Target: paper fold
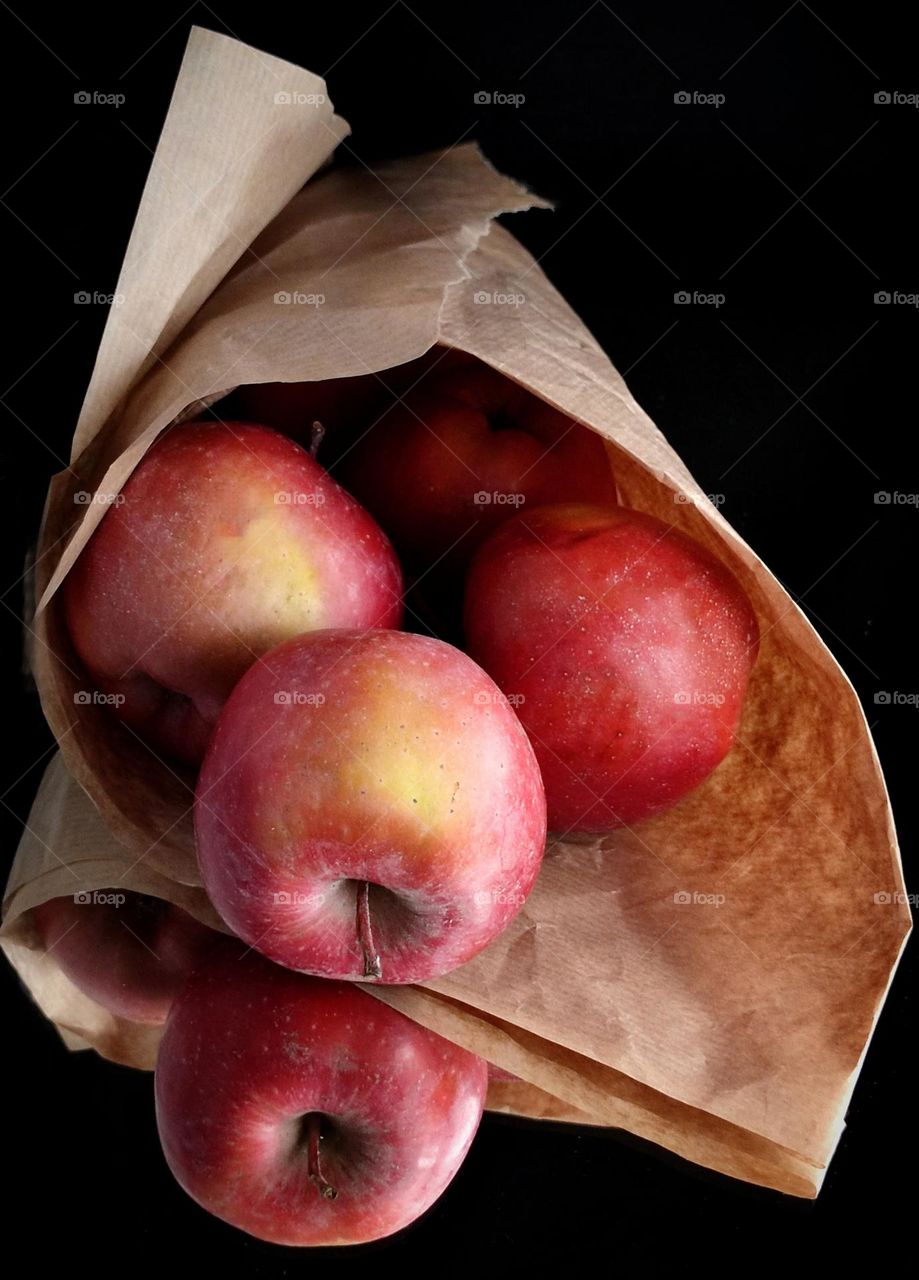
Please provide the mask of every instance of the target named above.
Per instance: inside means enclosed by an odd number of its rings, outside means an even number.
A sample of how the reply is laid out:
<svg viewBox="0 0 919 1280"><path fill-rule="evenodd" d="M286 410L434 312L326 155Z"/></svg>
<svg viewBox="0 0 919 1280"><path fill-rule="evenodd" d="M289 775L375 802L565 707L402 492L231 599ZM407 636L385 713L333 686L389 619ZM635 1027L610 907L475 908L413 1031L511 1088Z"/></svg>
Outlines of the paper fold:
<svg viewBox="0 0 919 1280"><path fill-rule="evenodd" d="M59 982L30 929L29 908L66 888L73 873L161 895L206 915L191 833L192 781L161 762L98 707L75 700L85 683L62 623L56 589L106 508L74 504L76 490L114 494L163 427L241 383L359 376L404 365L407 379L426 376L420 358L438 342L484 360L605 438L623 501L691 534L731 566L754 602L763 638L736 747L705 785L667 814L599 840L550 845L536 889L509 930L471 963L429 987L373 989L375 994L524 1078L522 1085L494 1087L494 1106L626 1128L707 1166L798 1195L815 1195L841 1130L846 1104L910 923L888 800L866 721L850 684L803 614L705 496L571 309L495 216L541 203L466 146L364 170L330 170L290 196L329 154L338 125L330 113L283 119L261 138L265 95L275 81L314 87L322 82L221 37L195 31L126 258L126 295L150 299L142 344L113 310L80 426L73 470L52 483L39 551L38 586L45 604L36 621L35 670L45 712L61 747L33 810L8 890L2 943L41 1005L68 1034L113 1056L147 1066L154 1047L97 1022ZM188 218L194 195L174 187L176 165L198 197L232 215L233 235L255 237L245 253L209 208L197 233ZM211 139L219 120L223 136L216 151L192 144L189 131ZM171 256L148 252L156 226L163 226ZM185 219L186 239L169 232L169 212Z"/></svg>

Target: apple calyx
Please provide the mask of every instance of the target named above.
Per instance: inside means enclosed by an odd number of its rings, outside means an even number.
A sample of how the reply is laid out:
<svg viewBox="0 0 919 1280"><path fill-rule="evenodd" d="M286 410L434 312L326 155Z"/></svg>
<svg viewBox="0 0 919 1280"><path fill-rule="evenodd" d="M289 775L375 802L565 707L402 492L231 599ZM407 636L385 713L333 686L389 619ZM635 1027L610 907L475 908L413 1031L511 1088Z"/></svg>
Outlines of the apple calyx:
<svg viewBox="0 0 919 1280"><path fill-rule="evenodd" d="M363 956L364 964L363 977L379 979L382 977L382 964L373 939L370 915L370 882L365 880L361 882L357 892L356 917L357 933Z"/></svg>
<svg viewBox="0 0 919 1280"><path fill-rule="evenodd" d="M310 1180L324 1199L335 1200L338 1195L337 1189L326 1181L322 1173L320 1157L321 1127L321 1115L316 1112L311 1112L306 1118L307 1150L308 1171Z"/></svg>

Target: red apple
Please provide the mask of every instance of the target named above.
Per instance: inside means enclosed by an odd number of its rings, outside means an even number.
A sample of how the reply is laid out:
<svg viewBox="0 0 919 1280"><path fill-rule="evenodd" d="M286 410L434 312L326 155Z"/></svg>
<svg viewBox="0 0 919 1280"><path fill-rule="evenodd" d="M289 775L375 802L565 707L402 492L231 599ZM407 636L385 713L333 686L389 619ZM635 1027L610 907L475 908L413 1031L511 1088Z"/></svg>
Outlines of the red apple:
<svg viewBox="0 0 919 1280"><path fill-rule="evenodd" d="M598 436L485 364L466 365L438 376L436 370L405 395L355 446L340 469L343 483L369 508L413 566L430 565L442 559L453 568L464 566L477 545L506 518L523 508L554 501L616 502L616 490L604 445Z"/></svg>
<svg viewBox="0 0 919 1280"><path fill-rule="evenodd" d="M513 701L539 760L546 789L550 829L601 833L661 812L703 781L727 754L733 742L758 644L757 621L746 595L727 568L698 544L655 518L622 508L561 504L523 513L503 525L478 552L466 580L465 617L468 649Z"/></svg>
<svg viewBox="0 0 919 1280"><path fill-rule="evenodd" d="M461 351L435 346L419 358L381 371L320 381L253 384L239 387L229 402L242 418L274 427L307 447L312 445L316 421L323 429L320 456L324 466L333 470L336 464L369 429L397 397L405 395L435 369L440 375L463 365L478 364L475 358Z"/></svg>
<svg viewBox="0 0 919 1280"><path fill-rule="evenodd" d="M326 977L406 983L438 977L475 955L517 914L537 875L544 847L546 802L533 752L513 711L491 680L464 654L437 639L402 632L314 631L276 648L246 674L225 705L199 777L195 809L198 856L205 885L220 915L239 936L281 965Z"/></svg>
<svg viewBox="0 0 919 1280"><path fill-rule="evenodd" d="M168 901L115 888L50 899L34 909L33 915L42 943L72 983L98 1004L120 1017L153 1026L164 1022L174 998L187 976L220 936Z"/></svg>
<svg viewBox="0 0 919 1280"><path fill-rule="evenodd" d="M247 668L281 640L316 628L398 626L401 618L401 572L390 544L370 516L351 499L303 449L273 430L253 424L201 422L172 429L153 446L126 484L65 581L64 606L72 641L90 676L119 717L156 748L177 759L197 764L227 695Z"/></svg>
<svg viewBox="0 0 919 1280"><path fill-rule="evenodd" d="M383 378L371 375L341 378L314 382L253 384L239 388L236 397L242 418L274 427L308 447L311 442L313 424L318 421L327 432L327 447L336 448L336 439L344 429L359 425L364 430L380 411L387 392Z"/></svg>
<svg viewBox="0 0 919 1280"><path fill-rule="evenodd" d="M159 1051L155 1080L157 1123L167 1163L184 1189L209 1212L260 1239L287 1245L343 1245L379 1239L411 1223L440 1196L460 1166L480 1122L487 1085L486 1063L350 984L326 982L285 971L251 953L241 958L230 948L191 978L173 1007Z"/></svg>

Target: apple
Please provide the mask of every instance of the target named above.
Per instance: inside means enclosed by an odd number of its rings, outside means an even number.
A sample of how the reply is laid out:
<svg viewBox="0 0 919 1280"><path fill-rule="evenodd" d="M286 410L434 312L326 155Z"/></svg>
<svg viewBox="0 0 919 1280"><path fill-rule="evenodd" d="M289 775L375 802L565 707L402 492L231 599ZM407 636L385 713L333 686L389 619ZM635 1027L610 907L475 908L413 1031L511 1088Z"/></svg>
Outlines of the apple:
<svg viewBox="0 0 919 1280"><path fill-rule="evenodd" d="M457 350L435 346L419 358L393 368L356 375L317 381L250 384L239 387L227 403L239 417L274 427L307 447L313 444L315 423L322 428L321 459L324 466L334 471L335 465L374 424L396 398L405 394L435 369L440 373L475 362L475 358Z"/></svg>
<svg viewBox="0 0 919 1280"><path fill-rule="evenodd" d="M348 983L332 983L286 971L250 952L242 957L229 948L193 975L174 1004L159 1050L155 1079L157 1125L167 1163L183 1188L208 1212L260 1239L287 1245L345 1245L379 1239L411 1223L441 1195L461 1164L481 1119L487 1084L486 1063Z"/></svg>
<svg viewBox="0 0 919 1280"><path fill-rule="evenodd" d="M170 429L150 450L128 480L64 582L64 610L73 644L88 673L119 718L156 749L177 760L197 765L225 700L244 671L281 640L316 628L398 626L401 619L402 574L391 546L371 517L299 446L269 428L249 423L198 422Z"/></svg>
<svg viewBox="0 0 919 1280"><path fill-rule="evenodd" d="M281 965L329 978L409 983L439 977L475 955L518 913L538 873L545 844L545 800L535 756L511 706L490 679L464 654L440 640L404 632L331 630L306 634L274 649L244 676L225 705L199 776L195 806L198 858L205 887L221 916L238 936Z"/></svg>
<svg viewBox="0 0 919 1280"><path fill-rule="evenodd" d="M143 1024L158 1025L164 1023L172 1002L189 973L221 935L165 900L115 888L110 890L89 891L47 900L32 911L34 921L44 949L51 954L66 977L82 992L115 1015Z"/></svg>
<svg viewBox="0 0 919 1280"><path fill-rule="evenodd" d="M616 490L606 451L600 437L488 366L480 363L453 368L439 376L436 369L396 403L354 447L340 468L342 481L379 521L414 569L439 563L455 570L464 568L476 546L508 516L523 508L556 501L616 502Z"/></svg>
<svg viewBox="0 0 919 1280"><path fill-rule="evenodd" d="M354 425L366 429L381 410L386 391L385 383L375 374L363 376L339 378L314 382L253 384L239 388L234 398L242 418L271 426L308 447L312 441L314 423L319 422L326 432L327 447L335 448L336 438Z"/></svg>
<svg viewBox="0 0 919 1280"><path fill-rule="evenodd" d="M727 754L735 738L749 676L758 650L758 626L750 602L732 573L704 548L654 517L623 508L568 504L526 511L506 523L480 548L468 574L464 607L468 650L512 700L531 739L545 782L550 827L553 831L602 833L669 808L704 780Z"/></svg>

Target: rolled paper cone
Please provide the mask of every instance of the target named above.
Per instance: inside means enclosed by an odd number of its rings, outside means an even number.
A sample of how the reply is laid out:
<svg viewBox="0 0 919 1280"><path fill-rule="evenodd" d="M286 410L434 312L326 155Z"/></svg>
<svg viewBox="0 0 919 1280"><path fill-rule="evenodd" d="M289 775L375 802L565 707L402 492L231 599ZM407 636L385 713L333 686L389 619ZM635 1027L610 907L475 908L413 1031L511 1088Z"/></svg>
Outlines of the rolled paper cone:
<svg viewBox="0 0 919 1280"><path fill-rule="evenodd" d="M726 562L758 612L762 641L735 749L699 789L666 814L600 838L550 842L537 886L509 929L473 961L425 988L369 988L377 995L520 1078L492 1086L495 1106L547 1118L575 1118L626 1129L708 1167L801 1196L815 1196L841 1132L847 1105L910 925L892 816L868 726L852 687L801 611L707 497L539 266L494 217L544 203L492 168L473 145L392 162L376 170L321 169L345 131L317 77L219 35L194 30L143 196L117 291L127 302L111 311L74 441L73 467L51 483L36 564L35 677L64 761L51 764L23 839L7 896L3 945L42 1007L72 1041L147 1066L153 1050L104 1027L39 953L28 910L59 891L67 865L184 903L201 893L191 829L192 781L150 754L94 701L75 699L85 684L61 619L59 586L121 486L160 432L240 385L369 376L397 367L419 378L451 347L485 362L604 438L622 501L687 533ZM481 305L494 295L515 297L513 307ZM182 216L205 195L206 218ZM277 94L298 94L294 111Z"/></svg>

